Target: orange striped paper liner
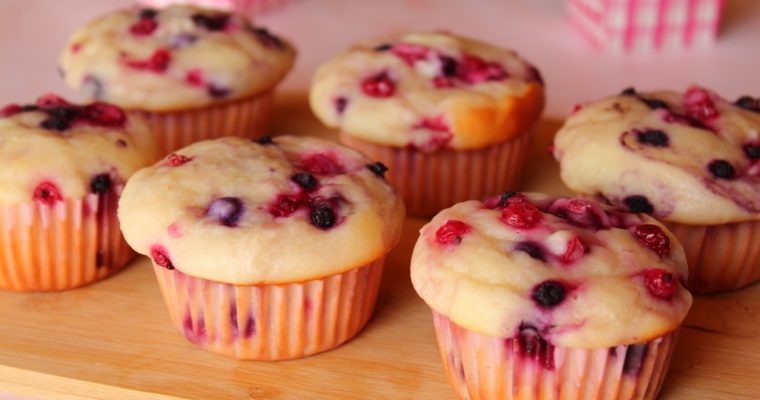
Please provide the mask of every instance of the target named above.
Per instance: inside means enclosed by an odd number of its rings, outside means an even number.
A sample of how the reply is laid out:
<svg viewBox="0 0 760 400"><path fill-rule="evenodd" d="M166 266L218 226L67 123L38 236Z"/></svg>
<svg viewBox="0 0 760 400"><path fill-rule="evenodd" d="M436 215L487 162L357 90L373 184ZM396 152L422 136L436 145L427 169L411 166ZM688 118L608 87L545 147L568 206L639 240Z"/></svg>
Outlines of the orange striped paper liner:
<svg viewBox="0 0 760 400"><path fill-rule="evenodd" d="M136 255L122 238L117 217L118 194L111 191L102 195L90 194L82 199L66 199L56 202L53 206L40 203L0 206L0 288L18 291L57 291L79 287L102 279L123 268Z"/></svg>
<svg viewBox="0 0 760 400"><path fill-rule="evenodd" d="M716 225L690 225L668 222L664 222L684 247L689 267L689 289L695 293L705 293L738 289L760 280L760 221L748 221Z"/></svg>
<svg viewBox="0 0 760 400"><path fill-rule="evenodd" d="M256 96L201 108L182 111L164 112L152 112L144 111L140 112L147 120L153 130L161 157L194 142L228 136L235 136L255 138L266 133L272 109L273 93L269 92Z"/></svg>
<svg viewBox="0 0 760 400"><path fill-rule="evenodd" d="M474 150L451 150L447 149L428 153L411 148L401 148L371 143L344 133L339 136L341 142L362 152L371 158L384 164L389 167L385 177L397 190L404 200L408 215L415 217L431 217L441 210L460 202L474 199L481 200L489 196L506 191L518 189L527 157L532 134L527 132L509 141Z"/></svg>
<svg viewBox="0 0 760 400"><path fill-rule="evenodd" d="M529 400L581 399L616 400L655 399L663 383L675 344L677 330L646 343L594 349L555 347L543 343L543 348L534 350L535 355L541 352L553 356L553 368L547 368L541 364L538 357L527 357L516 339L488 336L460 327L441 314L433 312L434 323L444 367L449 381L461 399L474 400L498 399Z"/></svg>
<svg viewBox="0 0 760 400"><path fill-rule="evenodd" d="M265 360L278 360L300 358L335 348L357 335L370 318L376 301L382 274L384 258L373 263L338 274L301 283L258 285L237 285L217 282L190 276L175 269L169 270L154 264L154 270L172 321L189 341L209 351L240 359Z"/></svg>

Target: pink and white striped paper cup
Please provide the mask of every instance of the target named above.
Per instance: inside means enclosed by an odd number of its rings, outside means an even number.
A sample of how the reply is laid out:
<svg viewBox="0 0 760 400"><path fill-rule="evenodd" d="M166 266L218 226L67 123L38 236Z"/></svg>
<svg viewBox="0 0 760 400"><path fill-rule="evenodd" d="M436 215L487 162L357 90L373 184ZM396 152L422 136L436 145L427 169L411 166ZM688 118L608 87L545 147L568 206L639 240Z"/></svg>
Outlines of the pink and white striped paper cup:
<svg viewBox="0 0 760 400"><path fill-rule="evenodd" d="M670 50L692 47L705 47L713 43L717 36L724 6L726 0L566 0L566 12L571 24L590 42L597 48L604 48L616 52Z"/></svg>

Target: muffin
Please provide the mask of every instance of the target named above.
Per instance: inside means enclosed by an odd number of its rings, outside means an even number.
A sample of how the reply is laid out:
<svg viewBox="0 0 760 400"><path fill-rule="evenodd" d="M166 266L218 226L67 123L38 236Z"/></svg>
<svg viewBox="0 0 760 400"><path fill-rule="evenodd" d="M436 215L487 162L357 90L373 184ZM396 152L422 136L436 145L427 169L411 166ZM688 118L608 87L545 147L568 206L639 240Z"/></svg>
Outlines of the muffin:
<svg viewBox="0 0 760 400"><path fill-rule="evenodd" d="M620 94L584 106L568 119L555 137L553 154L560 164L561 178L569 188L586 196L595 196L604 201L637 212L649 213L664 222L684 246L690 268L690 285L694 292L710 292L740 288L760 279L760 181L760 106L757 99L745 96L733 103L704 88L693 86L684 93L665 91L639 93L630 87Z"/></svg>
<svg viewBox="0 0 760 400"><path fill-rule="evenodd" d="M120 234L116 211L117 202L126 179L136 170L156 161L156 146L146 122L110 104L99 102L78 106L54 95L47 95L28 105L11 104L0 109L0 157L3 167L0 171L0 230L4 233L0 239L0 288L18 291L53 291L75 288L105 278L122 268L135 256Z"/></svg>
<svg viewBox="0 0 760 400"><path fill-rule="evenodd" d="M471 39L443 32L411 33L367 41L356 45L319 67L313 79L310 94L311 109L323 123L340 131L340 140L391 167L387 178L400 191L410 215L426 218L457 202L477 198L518 186L529 145L531 127L539 117L544 105L544 86L538 70L514 52Z"/></svg>
<svg viewBox="0 0 760 400"><path fill-rule="evenodd" d="M548 195L506 193L500 197L460 203L439 213L422 229L412 255L411 276L415 290L432 309L437 338L448 380L462 399L507 399L655 399L664 378L679 328L693 300L684 286L688 271L682 247L667 229L649 216L613 210L582 199L553 197Z"/></svg>
<svg viewBox="0 0 760 400"><path fill-rule="evenodd" d="M110 102L128 110L140 111L148 118L163 155L196 141L223 136L255 137L264 134L271 111L273 90L292 67L295 51L291 45L263 28L255 27L241 15L177 4L164 9L134 8L113 12L93 20L73 33L60 57L60 69L66 84L88 98Z"/></svg>
<svg viewBox="0 0 760 400"><path fill-rule="evenodd" d="M265 136L257 142L230 137L196 143L135 174L124 189L118 214L127 240L134 250L150 257L173 323L190 341L207 350L241 359L272 360L298 358L331 349L354 337L369 320L378 293L384 257L398 241L404 216L403 203L383 178L383 170L360 153L328 141L304 137L281 136L274 139Z"/></svg>

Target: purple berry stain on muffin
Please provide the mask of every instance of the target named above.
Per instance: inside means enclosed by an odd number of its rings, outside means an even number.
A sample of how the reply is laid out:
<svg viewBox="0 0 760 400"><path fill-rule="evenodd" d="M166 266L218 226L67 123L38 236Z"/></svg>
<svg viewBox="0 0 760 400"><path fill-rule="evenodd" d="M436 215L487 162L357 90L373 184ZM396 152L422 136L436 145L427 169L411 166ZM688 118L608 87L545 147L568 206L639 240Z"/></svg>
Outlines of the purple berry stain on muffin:
<svg viewBox="0 0 760 400"><path fill-rule="evenodd" d="M388 168L386 165L381 162L376 162L372 164L367 164L367 168L375 175L381 178L384 178Z"/></svg>
<svg viewBox="0 0 760 400"><path fill-rule="evenodd" d="M554 308L563 302L566 297L567 291L564 285L558 281L548 280L537 285L533 288L531 297L536 304L543 308L548 309Z"/></svg>
<svg viewBox="0 0 760 400"><path fill-rule="evenodd" d="M227 227L236 227L244 211L243 203L238 197L224 197L213 200L207 208L205 215L217 221L221 224Z"/></svg>
<svg viewBox="0 0 760 400"><path fill-rule="evenodd" d="M153 245L150 250L151 256L155 264L168 270L172 270L175 268L173 264L168 255L167 251L164 246L158 245Z"/></svg>
<svg viewBox="0 0 760 400"><path fill-rule="evenodd" d="M644 130L635 130L636 136L639 143L645 144L654 147L667 147L669 144L669 139L667 134L661 130L657 129L648 129Z"/></svg>
<svg viewBox="0 0 760 400"><path fill-rule="evenodd" d="M654 212L654 206L649 202L648 198L642 195L631 195L624 198L623 202L628 208L631 212L636 213L645 213L650 214Z"/></svg>
<svg viewBox="0 0 760 400"><path fill-rule="evenodd" d="M521 323L518 329L517 338L516 342L518 346L518 352L522 357L533 360L540 366L548 370L554 370L555 366L554 359L554 346L542 338L537 328L529 324ZM508 342L513 342L509 338Z"/></svg>
<svg viewBox="0 0 760 400"><path fill-rule="evenodd" d="M453 220L449 220L438 229L435 234L436 240L439 244L445 245L460 244L464 236L471 231L471 227L462 221L451 219Z"/></svg>
<svg viewBox="0 0 760 400"><path fill-rule="evenodd" d="M201 316L193 325L193 319L189 309L186 310L186 315L183 321L183 329L185 337L190 341L195 344L202 344L206 342L207 338L205 323L204 319Z"/></svg>
<svg viewBox="0 0 760 400"><path fill-rule="evenodd" d="M171 38L169 42L169 46L173 49L179 49L187 47L195 43L199 38L196 34L186 33L181 33L176 35Z"/></svg>
<svg viewBox="0 0 760 400"><path fill-rule="evenodd" d="M103 96L103 92L104 90L102 81L93 75L92 74L88 74L83 77L81 89L84 94L94 99L101 99Z"/></svg>
<svg viewBox="0 0 760 400"><path fill-rule="evenodd" d="M540 244L530 241L523 241L517 243L514 248L515 251L523 252L532 258L540 261L545 262L546 260L545 252L544 251Z"/></svg>
<svg viewBox="0 0 760 400"><path fill-rule="evenodd" d="M130 33L137 36L149 36L155 31L158 26L158 24L155 18L157 14L157 11L152 9L144 9L139 12L137 21L130 26L129 29Z"/></svg>
<svg viewBox="0 0 760 400"><path fill-rule="evenodd" d="M59 201L63 201L63 198L57 185L50 181L41 181L35 188L33 192L32 199L44 205L49 206L53 206Z"/></svg>
<svg viewBox="0 0 760 400"><path fill-rule="evenodd" d="M735 177L735 172L734 168L731 163L725 160L720 159L716 159L711 161L708 165L708 169L711 174L716 178L730 180Z"/></svg>
<svg viewBox="0 0 760 400"><path fill-rule="evenodd" d="M90 192L94 194L103 194L109 191L112 185L111 179L108 173L106 173L97 175L91 179L90 184Z"/></svg>
<svg viewBox="0 0 760 400"><path fill-rule="evenodd" d="M644 363L648 350L648 343L642 344L633 344L626 346L626 351L623 366L623 373L630 376L635 376L639 374Z"/></svg>
<svg viewBox="0 0 760 400"><path fill-rule="evenodd" d="M670 253L670 242L669 238L659 226L652 224L641 224L635 226L633 229L633 235L640 243L662 257L667 257Z"/></svg>
<svg viewBox="0 0 760 400"><path fill-rule="evenodd" d="M393 96L395 89L395 84L392 78L388 74L386 70L366 78L361 83L361 89L367 96L379 98L385 98Z"/></svg>

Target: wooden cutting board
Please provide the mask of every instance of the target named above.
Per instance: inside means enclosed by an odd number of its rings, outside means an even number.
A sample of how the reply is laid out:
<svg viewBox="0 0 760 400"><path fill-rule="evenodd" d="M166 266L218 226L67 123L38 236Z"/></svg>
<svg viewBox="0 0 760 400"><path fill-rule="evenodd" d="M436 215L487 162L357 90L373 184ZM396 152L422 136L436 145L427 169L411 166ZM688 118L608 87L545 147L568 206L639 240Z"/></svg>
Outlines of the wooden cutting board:
<svg viewBox="0 0 760 400"><path fill-rule="evenodd" d="M238 361L206 352L191 344L171 325L147 258L141 258L117 276L84 288L61 293L39 294L0 293L0 391L42 398L171 399L455 399L442 371L428 307L415 295L408 278L408 261L418 230L425 221L408 219L400 245L389 255L375 314L359 336L338 349L300 360L277 362ZM661 399L760 399L760 284L734 293L698 297L683 327ZM547 120L539 124L524 189L568 194L559 181L556 166L545 151L559 123ZM303 96L281 96L273 128L274 133L314 134L331 137L309 114Z"/></svg>

